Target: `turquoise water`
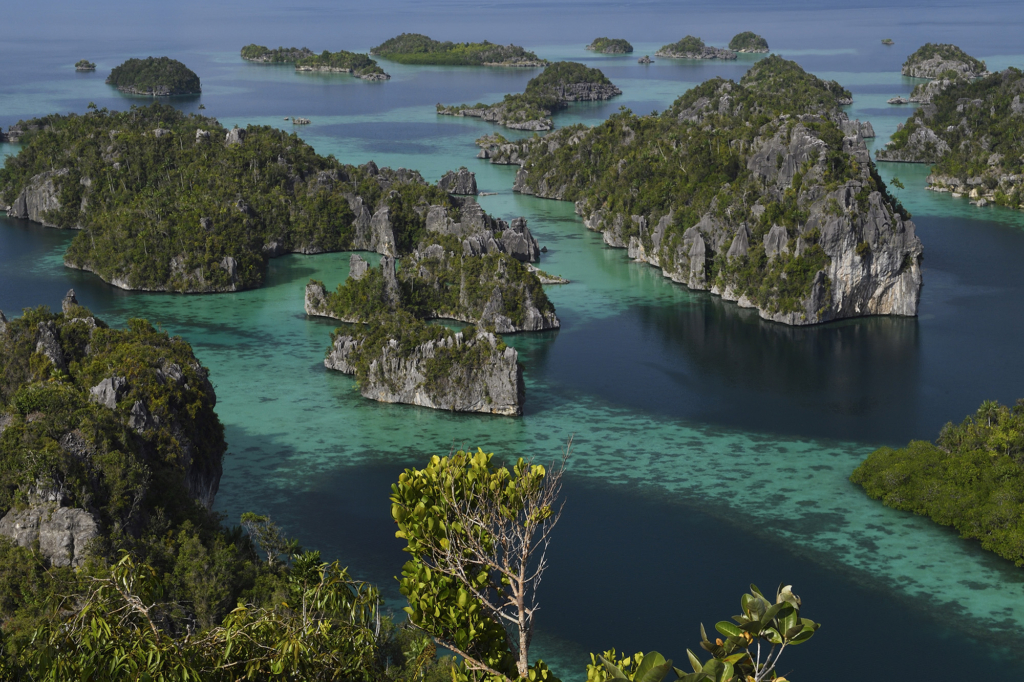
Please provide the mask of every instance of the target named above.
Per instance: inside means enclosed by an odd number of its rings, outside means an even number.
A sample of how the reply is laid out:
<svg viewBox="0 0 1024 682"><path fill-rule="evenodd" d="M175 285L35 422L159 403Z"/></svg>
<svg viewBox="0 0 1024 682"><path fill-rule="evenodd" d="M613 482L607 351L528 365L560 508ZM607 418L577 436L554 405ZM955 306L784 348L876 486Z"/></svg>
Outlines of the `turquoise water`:
<svg viewBox="0 0 1024 682"><path fill-rule="evenodd" d="M882 163L883 177L900 176L926 252L921 314L917 319L866 319L801 330L771 324L707 294L690 292L602 244L563 203L512 194L513 169L476 160L473 139L497 129L480 121L435 116L433 103L492 101L523 88L531 73L386 64L393 81L374 85L343 76L319 77L241 63L235 50L248 41L352 48L374 44L419 20L431 36L525 42L545 58L574 58L601 67L624 92L619 100L568 110L555 123L598 122L624 104L638 112L665 109L681 92L715 74L738 79L755 57L725 64L660 61L644 69L631 57L598 56L581 49L593 36L624 34L642 55L690 31L720 45L734 32L734 9L697 4L690 15L660 3L642 3L619 18L617 6L598 3L581 23L558 33L579 5L550 8L529 18L499 4L430 19L418 6L402 5L394 30L368 9L298 8L294 13L259 5L219 34L174 15L166 32L141 8L120 7L163 50L185 61L203 77L204 95L175 102L188 111L202 103L225 124L282 124L282 116L308 116L314 123L298 132L320 152L351 162L416 168L430 181L463 164L477 173L483 207L502 218L524 215L546 252L540 266L573 282L547 290L564 325L556 332L508 337L525 366L528 395L523 418L458 415L363 400L350 378L323 370L322 361L332 324L302 314L303 287L311 276L333 285L347 276L347 253L272 260L264 289L236 294L190 297L122 292L60 264L70 234L0 219L0 306L8 315L39 302L56 306L68 287L111 324L140 315L187 339L211 372L230 446L216 506L232 521L245 510L267 511L304 543L349 563L355 573L378 583L398 606L394 581L404 559L388 515L387 488L403 468L465 444L506 456L555 457L573 436L568 503L542 594L538 650L565 679L580 679L588 651L656 648L677 659L697 642L697 624L728 617L746 583L792 582L823 631L791 659L799 678L862 679L863 665L849 662L852 648L882 664L878 678L951 680L1023 675L1024 582L1019 570L922 518L895 512L869 500L846 480L854 467L877 446L934 437L944 422L961 419L987 397L1009 402L1019 397L1023 363L1016 340L1024 333L1024 294L1018 272L1024 245L1024 215L923 191L926 167ZM879 45L878 17L852 18L841 7L816 9L797 3L775 12L741 8L783 54L854 91L850 116L873 121L879 146L911 112L884 103L910 86L897 70L914 41L952 40L994 65L1024 65L1015 37L1022 21L1017 5L996 2L976 16L1002 17L965 25L955 6L933 8L926 23L911 9L887 10L896 50ZM120 109L134 103L101 84L105 71L146 41L135 36L107 50L83 36L60 14L50 35L35 25L27 33L50 41L41 56L20 57L20 42L0 47L0 124L60 109L82 111L87 101ZM66 64L86 56L100 63L95 76L67 73ZM639 25L656 26L649 40L633 39Z"/></svg>

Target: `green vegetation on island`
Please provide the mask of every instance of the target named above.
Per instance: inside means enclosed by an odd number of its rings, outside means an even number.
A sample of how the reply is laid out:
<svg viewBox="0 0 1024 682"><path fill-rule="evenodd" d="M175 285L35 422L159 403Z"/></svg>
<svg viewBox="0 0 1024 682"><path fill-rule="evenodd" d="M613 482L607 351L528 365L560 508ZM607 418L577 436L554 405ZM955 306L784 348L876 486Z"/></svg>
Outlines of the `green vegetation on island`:
<svg viewBox="0 0 1024 682"><path fill-rule="evenodd" d="M767 53L769 50L769 46L766 40L762 36L749 31L736 34L730 41L728 46L730 50L746 53Z"/></svg>
<svg viewBox="0 0 1024 682"><path fill-rule="evenodd" d="M354 579L336 562L323 562L318 551L306 552L266 515L243 513L240 527L224 528L221 516L211 511L225 449L222 425L214 412L215 395L206 373L184 341L153 328L146 320L129 320L126 330L110 329L68 294L60 314L39 307L9 321L0 313L0 679L48 680L195 679L222 682L244 679L362 680L442 682L451 678L452 662L436 659L436 647L426 635L392 622L375 587Z"/></svg>
<svg viewBox="0 0 1024 682"><path fill-rule="evenodd" d="M1012 408L985 400L976 413L959 424L946 423L936 442L912 441L903 449L883 447L871 454L852 474L851 481L862 486L871 498L880 500L887 506L927 516L937 523L955 528L962 537L979 540L982 547L1020 566L1024 566L1024 401L1018 401Z"/></svg>
<svg viewBox="0 0 1024 682"><path fill-rule="evenodd" d="M686 92L665 112L642 117L624 110L592 129L576 124L539 139L518 141L515 156L501 148L505 159L514 156L522 166L515 180L515 191L574 202L589 228L602 231L607 244L629 250L630 257L661 267L673 280L758 308L763 317L790 324L806 324L865 314L916 314L920 285L921 246L907 212L886 190L860 137L860 123L848 120L840 108L850 95L842 86L806 73L796 64L773 55L756 63L739 83L716 78ZM872 262L852 278L840 262Z"/></svg>
<svg viewBox="0 0 1024 682"><path fill-rule="evenodd" d="M132 94L162 96L201 93L200 78L181 62L167 57L149 57L145 59L131 58L113 69L106 80L107 84L116 86L118 90Z"/></svg>
<svg viewBox="0 0 1024 682"><path fill-rule="evenodd" d="M629 42L624 39L613 39L605 37L601 37L595 39L591 44L587 45L585 49L595 51L601 53L615 54L632 53L634 48Z"/></svg>
<svg viewBox="0 0 1024 682"><path fill-rule="evenodd" d="M538 58L536 54L516 45L498 45L485 41L478 43L456 43L449 41L436 41L422 34L404 33L371 49L370 54L385 57L389 60L405 64L434 65L540 67L546 65L547 61Z"/></svg>
<svg viewBox="0 0 1024 682"><path fill-rule="evenodd" d="M12 215L64 228L81 228L64 256L68 266L86 269L123 288L188 292L234 291L261 285L267 258L289 252L312 253L359 249L399 255L411 252L427 230L423 209L431 204L456 209L447 193L427 183L414 171L381 169L371 162L359 168L319 155L296 135L266 126L227 130L214 119L183 113L168 106L156 104L123 112L93 111L85 115L51 116L18 125L24 132L22 149L0 169L0 195ZM39 206L57 206L43 212Z"/></svg>
<svg viewBox="0 0 1024 682"><path fill-rule="evenodd" d="M656 52L656 56L681 59L720 59L733 60L737 58L735 51L707 46L701 38L688 35L677 42L663 46Z"/></svg>
<svg viewBox="0 0 1024 682"><path fill-rule="evenodd" d="M975 78L986 72L986 65L984 61L974 58L955 45L927 43L909 56L902 66L902 75L929 79L960 76L968 78Z"/></svg>
<svg viewBox="0 0 1024 682"><path fill-rule="evenodd" d="M928 188L970 198L981 205L994 203L1015 208L1024 207L1024 105L1021 94L1024 90L1024 71L1011 67L1005 71L972 81L961 79L949 82L944 89L931 96L930 102L917 109L893 135L889 143L877 152L877 159L934 164L928 179Z"/></svg>
<svg viewBox="0 0 1024 682"><path fill-rule="evenodd" d="M313 52L307 48L287 47L280 47L273 49L260 45L250 44L241 48L241 57L246 60L264 63L293 63L301 59L313 56Z"/></svg>
<svg viewBox="0 0 1024 682"><path fill-rule="evenodd" d="M542 131L552 129L551 112L564 108L571 102L606 100L622 93L599 69L588 67L580 63L563 61L551 64L540 74L529 81L523 94L507 94L502 102L491 104L461 105L449 106L437 104L437 113L443 115L478 117L512 129Z"/></svg>
<svg viewBox="0 0 1024 682"><path fill-rule="evenodd" d="M93 71L97 68L95 63L85 59L82 59L75 63L76 71Z"/></svg>
<svg viewBox="0 0 1024 682"><path fill-rule="evenodd" d="M365 80L386 80L390 78L377 63L366 54L347 52L349 51L330 52L325 50L319 55L314 54L302 58L295 61L296 71L346 72Z"/></svg>
<svg viewBox="0 0 1024 682"><path fill-rule="evenodd" d="M886 38L881 40L881 44L888 46L894 45L894 41L890 38Z"/></svg>

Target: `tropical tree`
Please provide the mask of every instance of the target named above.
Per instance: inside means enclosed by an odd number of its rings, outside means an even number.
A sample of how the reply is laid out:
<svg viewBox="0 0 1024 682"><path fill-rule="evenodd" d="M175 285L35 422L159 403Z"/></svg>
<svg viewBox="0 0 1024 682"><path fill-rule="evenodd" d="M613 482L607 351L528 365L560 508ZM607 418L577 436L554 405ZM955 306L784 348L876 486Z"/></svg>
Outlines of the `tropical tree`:
<svg viewBox="0 0 1024 682"><path fill-rule="evenodd" d="M459 451L445 457L433 457L424 470L407 469L392 488L392 514L400 529L395 535L406 540L411 559L405 564L400 582L402 593L408 598L409 621L432 636L438 643L463 657L460 673L464 679L483 677L506 682L519 678L554 679L541 660L531 665L529 654L538 604L536 592L547 564L546 551L563 507L559 501L568 447L561 461L549 468L521 459L511 468L494 466L491 453Z"/></svg>

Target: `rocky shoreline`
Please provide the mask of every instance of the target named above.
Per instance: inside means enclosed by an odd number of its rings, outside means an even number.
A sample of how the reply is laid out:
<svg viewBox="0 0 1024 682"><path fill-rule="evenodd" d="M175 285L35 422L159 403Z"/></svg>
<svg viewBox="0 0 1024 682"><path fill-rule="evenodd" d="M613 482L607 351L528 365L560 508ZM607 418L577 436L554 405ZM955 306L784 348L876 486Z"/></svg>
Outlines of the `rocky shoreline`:
<svg viewBox="0 0 1024 682"><path fill-rule="evenodd" d="M428 341L405 353L399 350L397 341L391 339L383 345L370 361L366 376L360 386L361 396L381 402L410 404L434 409L513 416L521 416L525 397L525 388L517 351L501 342L494 334L479 330L469 339L460 331L438 341ZM338 333L323 364L329 369L352 375L357 375L357 367L352 356L359 351L362 342L352 336ZM447 376L432 377L431 362L440 356L450 356ZM473 362L460 361L465 356L473 357Z"/></svg>
<svg viewBox="0 0 1024 682"><path fill-rule="evenodd" d="M355 69L350 68L326 66L315 66L304 65L295 67L295 72L306 72L311 73L315 72L324 73L345 73L367 81L385 81L390 80L391 76L386 73L376 73L356 74Z"/></svg>

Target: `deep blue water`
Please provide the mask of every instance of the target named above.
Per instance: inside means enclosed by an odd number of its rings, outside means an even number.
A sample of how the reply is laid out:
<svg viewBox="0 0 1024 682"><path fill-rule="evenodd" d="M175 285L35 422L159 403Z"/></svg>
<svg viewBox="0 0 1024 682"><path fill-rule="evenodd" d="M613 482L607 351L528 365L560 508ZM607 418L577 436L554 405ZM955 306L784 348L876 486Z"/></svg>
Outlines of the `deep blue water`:
<svg viewBox="0 0 1024 682"><path fill-rule="evenodd" d="M663 61L641 68L635 58L690 33L721 46L737 31L755 29L781 54L854 91L851 115L872 120L882 142L910 112L884 103L913 84L899 75L900 63L923 42L954 42L995 68L1024 65L1024 9L1016 2L860 4L830 2L696 3L664 2L218 3L23 3L3 9L6 30L0 49L0 125L52 112L83 111L89 102L117 109L149 101L121 95L102 83L108 70L129 56L166 55L181 59L202 77L203 95L170 101L188 112L202 104L225 124L280 124L283 116L308 116L314 123L298 132L321 152L349 162L414 167L431 180L463 164L476 171L486 209L504 218L523 214L547 252L540 267L573 280L549 291L564 325L559 332L509 337L526 367L529 400L522 420L450 414L363 401L348 378L325 373L321 361L331 325L302 315L302 286L313 275L333 285L347 273L346 255L290 256L272 262L266 288L241 294L189 297L121 292L87 274L63 269L60 256L71 235L0 218L0 306L8 315L37 304L57 305L68 287L111 324L142 315L185 337L212 371L230 447L217 505L232 521L244 510L268 511L307 545L344 560L397 601L394 581L404 560L389 517L388 487L402 470L454 445L479 445L502 456L552 456L576 433L567 504L543 590L537 649L567 681L581 679L588 651L657 649L680 661L698 642L698 627L730 616L747 584L793 583L822 631L784 663L800 679L950 680L1024 677L1024 581L1019 570L921 518L884 509L847 482L848 473L875 447L935 436L944 422L961 419L987 397L1009 402L1021 395L1024 301L1019 263L1024 251L1023 215L1000 209L979 209L922 190L927 169L883 163L882 174L900 176L925 249L925 285L918 319L872 318L797 330L772 324L707 294L688 292L586 231L568 204L511 194L514 171L475 160L475 137L499 130L483 122L435 116L434 103L489 102L522 88L535 71L382 65L394 78L383 85L243 63L237 50L247 42L362 51L405 30L438 38L524 44L548 59L575 59L599 67L624 91L620 98L559 113L555 124L596 123L624 105L638 112L663 109L688 88L716 75L738 80L755 58L720 64ZM597 35L628 38L638 53L624 57L597 56L582 49ZM72 64L83 57L99 63L94 74L75 74Z"/></svg>

